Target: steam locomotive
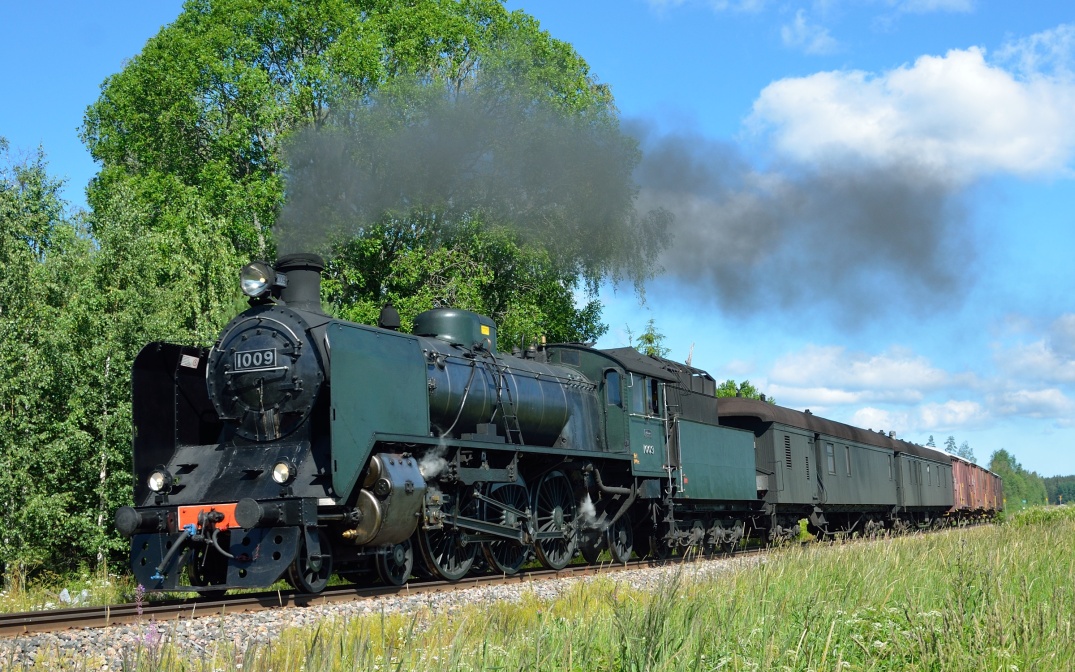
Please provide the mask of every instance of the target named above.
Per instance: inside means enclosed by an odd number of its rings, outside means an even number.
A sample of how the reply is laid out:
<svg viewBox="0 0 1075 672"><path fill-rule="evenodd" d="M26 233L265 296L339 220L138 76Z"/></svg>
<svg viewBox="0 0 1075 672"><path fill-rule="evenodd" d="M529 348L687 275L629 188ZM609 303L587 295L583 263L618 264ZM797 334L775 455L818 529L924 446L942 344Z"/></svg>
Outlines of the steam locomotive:
<svg viewBox="0 0 1075 672"><path fill-rule="evenodd" d="M239 276L251 307L231 320L211 349L152 342L137 355L132 371L134 505L116 512L116 529L131 540L131 566L139 584L150 590L212 592L269 586L283 577L301 591L319 593L335 572L348 579L402 585L414 572L457 581L475 568L512 575L533 559L548 568L563 568L579 554L592 563L605 551L612 560L732 547L748 533L774 540L796 535L803 517L817 535L907 529L989 516L1002 506L1001 483L994 474L928 448L759 401L715 398L715 380L703 370L625 348L601 350L578 344L557 344L501 353L493 320L465 310L433 309L416 317L412 334L399 332L399 314L387 305L376 328L325 315L320 302L321 258L310 253L246 265Z"/></svg>

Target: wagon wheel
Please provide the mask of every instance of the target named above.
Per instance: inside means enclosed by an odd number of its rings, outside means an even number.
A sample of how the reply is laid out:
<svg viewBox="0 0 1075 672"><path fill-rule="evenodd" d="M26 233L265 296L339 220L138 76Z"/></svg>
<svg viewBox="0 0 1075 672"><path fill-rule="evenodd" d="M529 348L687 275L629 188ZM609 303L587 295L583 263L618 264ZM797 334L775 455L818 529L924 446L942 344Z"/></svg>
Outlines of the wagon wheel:
<svg viewBox="0 0 1075 672"><path fill-rule="evenodd" d="M288 582L297 589L306 593L320 593L327 585L332 572L332 561L331 548L328 537L323 530L318 528L317 532L320 549L320 560L319 567L315 570L311 565L311 561L316 560L310 556L305 540L305 534L300 534L299 541L300 546L298 555L288 568L287 577Z"/></svg>
<svg viewBox="0 0 1075 672"><path fill-rule="evenodd" d="M482 546L484 557L494 571L509 575L517 573L530 556L530 546L521 542L508 540L484 542ZM488 493L489 498L519 511L527 511L529 507L529 492L521 482L493 486ZM486 502L484 520L511 527L517 527L523 522L516 513Z"/></svg>
<svg viewBox="0 0 1075 672"><path fill-rule="evenodd" d="M419 545L426 567L433 576L449 581L456 581L464 577L473 566L478 548L477 544L465 543L463 530L453 525L445 524L441 529L425 529L420 527L418 531ZM476 517L477 501L469 497L465 503L461 504L457 495L455 509L464 517Z"/></svg>
<svg viewBox="0 0 1075 672"><path fill-rule="evenodd" d="M375 562L377 573L380 578L386 585L395 586L401 586L406 583L413 569L414 563L414 555L412 541L408 539L393 546L385 553L377 555Z"/></svg>
<svg viewBox="0 0 1075 672"><path fill-rule="evenodd" d="M633 552L634 535L632 526L628 515L625 513L609 527L607 533L608 547L613 561L620 564L628 563Z"/></svg>
<svg viewBox="0 0 1075 672"><path fill-rule="evenodd" d="M574 527L576 515L576 504L572 486L568 478L560 471L553 471L543 476L534 494L534 509L536 516L536 529L539 537L535 545L538 559L545 568L559 570L566 566L572 559L577 549L577 540ZM548 538L540 538L541 533L554 533L558 536Z"/></svg>

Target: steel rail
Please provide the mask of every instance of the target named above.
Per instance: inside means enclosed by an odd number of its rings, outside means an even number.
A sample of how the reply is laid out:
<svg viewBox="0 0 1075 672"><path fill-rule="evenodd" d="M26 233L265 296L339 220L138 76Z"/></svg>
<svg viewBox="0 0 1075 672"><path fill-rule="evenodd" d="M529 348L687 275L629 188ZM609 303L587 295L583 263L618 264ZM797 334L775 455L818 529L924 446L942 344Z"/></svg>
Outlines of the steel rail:
<svg viewBox="0 0 1075 672"><path fill-rule="evenodd" d="M491 574L468 577L458 581L430 580L411 581L401 586L381 586L367 587L352 585L333 586L317 595L288 590L233 595L218 599L194 598L153 602L21 612L0 614L0 638L10 638L25 634L51 632L75 628L100 628L115 625L224 615L285 607L319 605L389 596L447 592L486 586L524 584L538 581L597 575L704 560L731 559L760 552L764 549L744 549L733 554L716 554L704 556L677 556L663 560L633 560L625 564L611 563L570 565L560 570L538 569L523 571L513 575Z"/></svg>

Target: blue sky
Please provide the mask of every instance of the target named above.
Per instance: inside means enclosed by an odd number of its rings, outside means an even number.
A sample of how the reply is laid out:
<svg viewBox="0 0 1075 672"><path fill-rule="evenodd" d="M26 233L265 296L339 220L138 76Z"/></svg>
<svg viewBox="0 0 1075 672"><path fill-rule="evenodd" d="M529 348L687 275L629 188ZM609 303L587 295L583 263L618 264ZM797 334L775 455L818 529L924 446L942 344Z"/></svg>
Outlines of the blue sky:
<svg viewBox="0 0 1075 672"><path fill-rule="evenodd" d="M610 85L624 119L646 132L647 159L664 178L644 182L640 202L670 208L678 218L663 274L648 284L642 306L630 287L602 288L609 333L600 346L620 347L652 317L676 359L688 357L718 378L749 379L785 405L924 442L932 433L939 446L949 434L970 444L982 464L1000 447L1043 475L1075 474L1075 188L1075 10L1066 3L957 0L650 0L512 0L507 7L532 13L553 36L573 44L599 80ZM43 146L54 174L68 178L67 197L75 206L84 203L83 188L96 170L75 131L101 84L182 8L176 1L88 3L51 0L28 4L5 0L0 35L5 103L0 109L0 130L18 156Z"/></svg>

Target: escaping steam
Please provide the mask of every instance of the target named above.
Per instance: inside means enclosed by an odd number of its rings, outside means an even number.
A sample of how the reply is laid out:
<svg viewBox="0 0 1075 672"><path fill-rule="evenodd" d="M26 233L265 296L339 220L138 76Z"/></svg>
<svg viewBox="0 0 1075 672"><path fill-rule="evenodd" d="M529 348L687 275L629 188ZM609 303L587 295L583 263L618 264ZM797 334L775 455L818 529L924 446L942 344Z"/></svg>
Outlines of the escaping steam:
<svg viewBox="0 0 1075 672"><path fill-rule="evenodd" d="M577 513L580 524L582 528L597 528L599 523L597 516L596 508L592 501L589 493L587 493L580 502Z"/></svg>
<svg viewBox="0 0 1075 672"><path fill-rule="evenodd" d="M439 445L423 455L419 461L418 468L423 478L428 482L438 477L447 468L447 461L444 456L447 454L447 445L442 441Z"/></svg>

